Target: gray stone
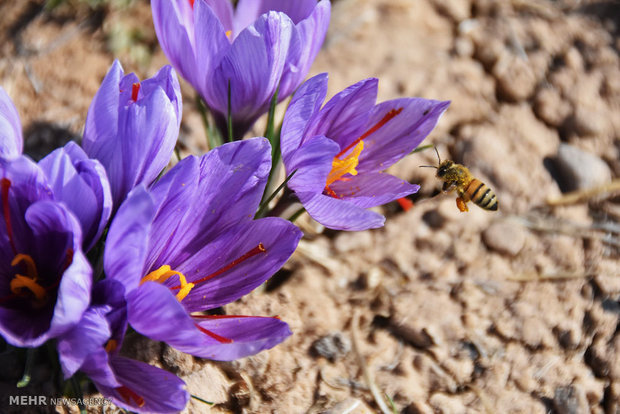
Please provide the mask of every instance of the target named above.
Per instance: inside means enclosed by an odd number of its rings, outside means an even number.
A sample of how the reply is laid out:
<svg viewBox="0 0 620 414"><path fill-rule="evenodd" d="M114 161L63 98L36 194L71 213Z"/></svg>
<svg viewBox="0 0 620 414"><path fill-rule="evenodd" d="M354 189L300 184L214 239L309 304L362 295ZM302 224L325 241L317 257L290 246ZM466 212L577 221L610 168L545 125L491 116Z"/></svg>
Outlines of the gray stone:
<svg viewBox="0 0 620 414"><path fill-rule="evenodd" d="M564 191L571 191L591 188L605 184L611 180L611 172L609 166L601 159L595 155L584 151L576 147L566 144L560 144L557 157L557 165L560 176L560 184Z"/></svg>
<svg viewBox="0 0 620 414"><path fill-rule="evenodd" d="M526 237L525 231L519 224L503 221L494 223L485 230L482 235L483 240L487 247L500 253L511 256L515 256L520 252L524 245Z"/></svg>

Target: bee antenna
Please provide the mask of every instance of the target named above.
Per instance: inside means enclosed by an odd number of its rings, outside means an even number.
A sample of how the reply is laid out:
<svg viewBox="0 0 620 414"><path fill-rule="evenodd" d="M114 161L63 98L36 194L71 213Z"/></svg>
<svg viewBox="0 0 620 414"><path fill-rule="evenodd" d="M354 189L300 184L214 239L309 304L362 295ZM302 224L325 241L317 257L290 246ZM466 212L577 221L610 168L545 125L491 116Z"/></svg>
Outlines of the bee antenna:
<svg viewBox="0 0 620 414"><path fill-rule="evenodd" d="M441 164L441 159L438 151L436 147L434 147L436 153L438 158L439 164Z"/></svg>
<svg viewBox="0 0 620 414"><path fill-rule="evenodd" d="M418 167L434 168L436 169L439 167L435 166L426 165L422 165Z"/></svg>

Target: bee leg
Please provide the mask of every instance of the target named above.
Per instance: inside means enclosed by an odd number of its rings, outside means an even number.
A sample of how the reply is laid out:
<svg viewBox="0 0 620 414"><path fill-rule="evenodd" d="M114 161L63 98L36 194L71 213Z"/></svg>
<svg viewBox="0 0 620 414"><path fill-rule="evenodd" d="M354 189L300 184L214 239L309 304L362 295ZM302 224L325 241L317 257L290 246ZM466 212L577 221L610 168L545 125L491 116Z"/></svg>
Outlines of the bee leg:
<svg viewBox="0 0 620 414"><path fill-rule="evenodd" d="M449 192L453 190L454 189L454 185L453 184L448 182L444 182L442 188L442 192Z"/></svg>
<svg viewBox="0 0 620 414"><path fill-rule="evenodd" d="M465 212L469 211L466 202L463 198L459 197L456 198L456 203L457 207L461 212Z"/></svg>

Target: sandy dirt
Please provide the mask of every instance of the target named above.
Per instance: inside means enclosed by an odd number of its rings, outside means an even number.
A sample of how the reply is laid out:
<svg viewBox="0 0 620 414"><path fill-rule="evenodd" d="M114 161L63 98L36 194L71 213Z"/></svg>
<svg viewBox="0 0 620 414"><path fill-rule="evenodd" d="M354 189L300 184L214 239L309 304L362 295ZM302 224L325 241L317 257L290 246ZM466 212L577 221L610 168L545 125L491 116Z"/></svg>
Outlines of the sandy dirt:
<svg viewBox="0 0 620 414"><path fill-rule="evenodd" d="M432 170L418 167L438 162L432 149L415 154L397 164L390 172L423 186L407 213L395 203L378 209L388 217L384 229L355 233L327 231L303 216L299 222L306 234L292 260L264 288L224 308L230 314L277 315L289 323L295 334L275 349L228 364L192 358L159 343L142 340L127 344L126 353L171 370L185 379L191 393L216 404L212 407L193 400L185 412L306 413L380 413L379 398L393 413L620 413L620 195L599 190L572 204L549 206L546 202L570 191L604 186L620 176L620 6L617 2L565 0L335 0L330 31L311 73L330 72L330 95L363 78L378 76L380 101L407 95L453 101L426 143L436 144L441 156L463 163L498 194L500 212L491 213L471 205L468 214L457 210L454 194L439 194L440 184ZM114 57L143 78L167 62L157 44L147 1L114 2L99 10L74 1L49 12L32 2L0 2L0 83L15 101L24 126L27 150L34 158L81 134L88 105ZM183 153L206 151L205 139L191 88L184 82L184 119L180 137ZM41 369L32 384L49 392L49 370ZM20 371L14 363L3 379ZM14 391L5 382L0 391L6 395Z"/></svg>

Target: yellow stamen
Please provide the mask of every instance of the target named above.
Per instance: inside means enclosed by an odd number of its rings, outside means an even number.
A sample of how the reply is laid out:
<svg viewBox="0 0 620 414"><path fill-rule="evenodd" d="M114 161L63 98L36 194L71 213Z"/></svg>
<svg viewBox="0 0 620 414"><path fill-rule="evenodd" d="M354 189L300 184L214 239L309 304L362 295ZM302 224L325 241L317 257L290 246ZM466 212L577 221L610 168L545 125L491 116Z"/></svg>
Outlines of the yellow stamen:
<svg viewBox="0 0 620 414"><path fill-rule="evenodd" d="M335 157L332 163L332 169L329 174L327 179L326 186L330 185L334 182L339 180L346 174L357 175L356 167L359 165L359 157L363 149L364 145L363 141L360 141L353 149L350 154L346 156L342 159Z"/></svg>
<svg viewBox="0 0 620 414"><path fill-rule="evenodd" d="M24 254L19 253L15 256L11 263L11 266L15 266L20 263L24 263L26 267L26 272L31 279L35 280L38 278L38 274L35 263L31 256Z"/></svg>
<svg viewBox="0 0 620 414"><path fill-rule="evenodd" d="M21 295L21 289L25 288L29 290L33 293L37 300L41 300L45 298L45 294L46 292L44 288L37 284L35 280L29 277L18 274L16 274L14 278L10 281L10 286L11 292L17 295Z"/></svg>
<svg viewBox="0 0 620 414"><path fill-rule="evenodd" d="M226 37L230 40L230 39L232 35L232 30L229 30L225 32Z"/></svg>
<svg viewBox="0 0 620 414"><path fill-rule="evenodd" d="M175 296L180 303L183 299L187 296L191 290L195 285L186 281L186 277L181 273L176 271L171 270L170 265L164 265L159 268L151 272L142 278L140 284L142 284L148 281L153 281L157 282L162 283L172 276L177 275L179 278L180 288L179 292Z"/></svg>

